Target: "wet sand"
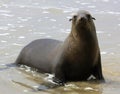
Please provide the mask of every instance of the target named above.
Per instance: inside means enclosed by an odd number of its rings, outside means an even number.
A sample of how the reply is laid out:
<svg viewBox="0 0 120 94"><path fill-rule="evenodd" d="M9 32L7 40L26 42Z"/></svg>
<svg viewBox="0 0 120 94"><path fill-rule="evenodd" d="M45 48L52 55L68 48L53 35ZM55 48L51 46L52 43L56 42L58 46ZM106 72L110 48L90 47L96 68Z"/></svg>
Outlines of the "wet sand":
<svg viewBox="0 0 120 94"><path fill-rule="evenodd" d="M94 1L86 0L87 1L81 0L82 1L76 0L68 1L58 0L54 0L50 1L46 0L19 0L9 1L11 0L0 0L0 93L5 94L41 94L39 93L46 94L120 94L120 67L119 69L120 63L119 59L120 57L120 36L119 38L120 32L120 10L119 6L120 0L93 0ZM14 66L7 66L8 64L13 63L16 59L19 53L23 47L33 40L43 38L51 38L55 39L64 40L70 32L71 24L68 20L71 18L72 13L76 12L79 9L84 10L88 10L96 19L95 23L96 25L97 32L102 58L103 73L106 81L103 85L96 82L72 82L68 83L64 86L51 89L45 89L47 88L45 84L47 77L45 74L41 74L30 70L30 68L18 68Z"/></svg>

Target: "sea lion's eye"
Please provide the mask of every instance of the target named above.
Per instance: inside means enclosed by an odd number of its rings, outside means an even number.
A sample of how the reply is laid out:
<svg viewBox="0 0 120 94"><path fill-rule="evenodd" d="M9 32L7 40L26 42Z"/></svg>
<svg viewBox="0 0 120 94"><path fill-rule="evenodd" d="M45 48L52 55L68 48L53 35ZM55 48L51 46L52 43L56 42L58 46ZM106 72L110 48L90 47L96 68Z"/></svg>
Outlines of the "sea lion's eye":
<svg viewBox="0 0 120 94"><path fill-rule="evenodd" d="M77 15L75 15L74 14L73 19L76 19L77 17Z"/></svg>
<svg viewBox="0 0 120 94"><path fill-rule="evenodd" d="M92 15L88 14L86 15L89 20L91 17L91 16Z"/></svg>
<svg viewBox="0 0 120 94"><path fill-rule="evenodd" d="M69 19L69 21L75 20L77 17L77 15L74 15L73 18Z"/></svg>
<svg viewBox="0 0 120 94"><path fill-rule="evenodd" d="M86 15L89 20L90 18L94 20L97 20L89 14Z"/></svg>

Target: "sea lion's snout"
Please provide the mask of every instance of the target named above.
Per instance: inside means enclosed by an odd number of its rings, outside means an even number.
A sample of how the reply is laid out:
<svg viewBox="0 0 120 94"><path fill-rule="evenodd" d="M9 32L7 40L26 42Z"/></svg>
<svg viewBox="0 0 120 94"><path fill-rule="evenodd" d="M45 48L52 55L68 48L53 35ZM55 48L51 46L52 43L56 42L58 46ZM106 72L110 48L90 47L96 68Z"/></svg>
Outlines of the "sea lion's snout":
<svg viewBox="0 0 120 94"><path fill-rule="evenodd" d="M86 23L85 22L89 19L86 17L81 17L81 18L77 20L80 22Z"/></svg>
<svg viewBox="0 0 120 94"><path fill-rule="evenodd" d="M82 14L84 15L79 15L77 22L77 23L81 23L84 24L92 20L93 18L95 21L95 17L94 19L90 14Z"/></svg>
<svg viewBox="0 0 120 94"><path fill-rule="evenodd" d="M76 23L80 22L84 22L88 20L89 19L85 16L78 15L74 15L72 19L71 19L68 21L78 22Z"/></svg>
<svg viewBox="0 0 120 94"><path fill-rule="evenodd" d="M76 14L71 18L73 19L69 19L69 21L73 21L72 22L77 24L84 23L85 23L92 20L97 20L95 18L91 16L91 14L87 11L81 11L83 10L79 11L78 10L77 14Z"/></svg>
<svg viewBox="0 0 120 94"><path fill-rule="evenodd" d="M82 14L84 15L80 15L76 14L78 15L74 15L72 19L70 19L70 21L73 20L72 21L75 26L79 25L79 26L84 24L84 25L89 21L91 20L91 16L90 15Z"/></svg>
<svg viewBox="0 0 120 94"><path fill-rule="evenodd" d="M77 15L76 21L75 18L73 21L75 26L77 27L86 26L88 22L89 23L91 20L91 18L84 14L85 15Z"/></svg>

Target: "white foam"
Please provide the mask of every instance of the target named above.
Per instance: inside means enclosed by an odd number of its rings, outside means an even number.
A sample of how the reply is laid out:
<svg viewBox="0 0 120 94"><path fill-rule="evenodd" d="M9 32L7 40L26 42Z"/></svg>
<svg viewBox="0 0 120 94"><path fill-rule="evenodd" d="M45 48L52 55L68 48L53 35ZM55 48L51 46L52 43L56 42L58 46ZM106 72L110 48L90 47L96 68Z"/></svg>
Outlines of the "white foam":
<svg viewBox="0 0 120 94"><path fill-rule="evenodd" d="M86 88L83 89L85 90L94 90L94 89L90 87L86 87Z"/></svg>
<svg viewBox="0 0 120 94"><path fill-rule="evenodd" d="M101 52L101 54L105 55L106 54L108 53L106 52Z"/></svg>
<svg viewBox="0 0 120 94"><path fill-rule="evenodd" d="M50 13L48 11L44 11L41 13L45 14Z"/></svg>
<svg viewBox="0 0 120 94"><path fill-rule="evenodd" d="M23 90L23 92L28 92L28 90Z"/></svg>
<svg viewBox="0 0 120 94"><path fill-rule="evenodd" d="M24 36L20 36L17 38L23 39L26 37Z"/></svg>

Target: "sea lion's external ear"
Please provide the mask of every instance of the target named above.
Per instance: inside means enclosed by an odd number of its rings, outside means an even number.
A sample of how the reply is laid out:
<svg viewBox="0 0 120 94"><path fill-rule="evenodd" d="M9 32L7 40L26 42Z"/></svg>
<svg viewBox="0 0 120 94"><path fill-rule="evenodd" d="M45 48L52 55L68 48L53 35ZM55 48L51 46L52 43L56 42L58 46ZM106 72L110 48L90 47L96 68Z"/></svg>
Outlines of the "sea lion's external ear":
<svg viewBox="0 0 120 94"><path fill-rule="evenodd" d="M97 20L93 17L92 18L93 20Z"/></svg>
<svg viewBox="0 0 120 94"><path fill-rule="evenodd" d="M71 21L72 21L72 17L71 19L68 20Z"/></svg>

